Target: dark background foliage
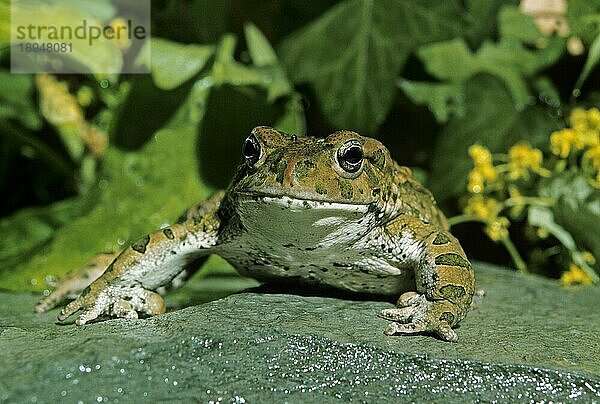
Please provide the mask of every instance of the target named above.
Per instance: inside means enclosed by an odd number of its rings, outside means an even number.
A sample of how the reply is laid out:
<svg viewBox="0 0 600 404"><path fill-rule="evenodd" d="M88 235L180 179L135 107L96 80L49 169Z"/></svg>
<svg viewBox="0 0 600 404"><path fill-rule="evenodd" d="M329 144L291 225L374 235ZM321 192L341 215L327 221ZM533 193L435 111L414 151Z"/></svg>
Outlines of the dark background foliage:
<svg viewBox="0 0 600 404"><path fill-rule="evenodd" d="M563 18L569 32L540 34L533 16L522 14L518 1L356 0L334 1L250 0L161 0L152 2L152 74L103 77L91 74L57 77L69 90L53 96L76 99L84 119L108 139L108 149L94 153L92 145L55 122L60 110L43 109L48 102L34 76L9 74L9 48L4 34L0 61L0 217L0 287L40 289L44 274L58 275L82 263L96 251L118 249L133 239L176 218L185 207L209 195L213 189L226 186L239 159L239 145L253 126L267 124L291 132L323 136L342 127L381 139L400 163L412 167L416 175L431 189L449 217L459 211L457 200L464 192L470 165L467 149L473 143L484 144L493 151L504 151L521 138L536 146L546 143L550 132L565 126L565 116L574 105L591 106L600 104L600 73L595 69L600 53L600 2L596 0L570 0ZM471 256L497 262L509 262L504 250L482 239L478 225L462 225L455 229L464 241ZM2 25L8 24L8 0L0 3ZM568 51L569 41L578 40L584 48L579 54ZM190 62L184 66L173 62L179 57ZM100 8L109 2L97 1Z"/></svg>

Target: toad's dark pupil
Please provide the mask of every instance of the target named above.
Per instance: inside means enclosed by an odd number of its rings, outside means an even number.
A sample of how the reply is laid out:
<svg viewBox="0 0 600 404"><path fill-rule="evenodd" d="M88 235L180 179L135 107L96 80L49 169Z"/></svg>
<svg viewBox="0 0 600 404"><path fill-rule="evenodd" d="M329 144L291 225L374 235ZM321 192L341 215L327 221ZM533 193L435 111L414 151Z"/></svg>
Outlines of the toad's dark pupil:
<svg viewBox="0 0 600 404"><path fill-rule="evenodd" d="M249 164L253 164L257 162L260 157L260 146L257 140L252 136L247 138L243 146L242 152Z"/></svg>
<svg viewBox="0 0 600 404"><path fill-rule="evenodd" d="M342 169L348 173L358 173L362 165L364 155L363 152L362 145L356 140L350 140L344 144L338 149L337 156L337 160L339 165Z"/></svg>
<svg viewBox="0 0 600 404"><path fill-rule="evenodd" d="M357 146L352 146L346 150L343 155L344 160L349 163L352 164L358 164L363 158L363 152L361 147Z"/></svg>

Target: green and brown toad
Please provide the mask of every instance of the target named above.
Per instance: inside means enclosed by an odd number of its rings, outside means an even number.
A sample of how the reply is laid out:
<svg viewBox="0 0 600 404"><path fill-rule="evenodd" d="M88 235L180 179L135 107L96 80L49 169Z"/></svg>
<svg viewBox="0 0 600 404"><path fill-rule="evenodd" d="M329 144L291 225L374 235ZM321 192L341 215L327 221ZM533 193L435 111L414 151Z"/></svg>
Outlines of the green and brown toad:
<svg viewBox="0 0 600 404"><path fill-rule="evenodd" d="M67 276L57 289L37 306L38 311L44 311L56 305L66 296L84 289L80 296L63 308L58 317L61 321L81 310L76 324L84 324L102 315L137 318L138 314L156 315L165 311L164 301L157 291L166 285L179 282L200 265L198 261L213 253L226 259L242 274L264 281L288 279L296 282L323 285L351 291L400 296L396 307L382 310L380 316L391 322L385 333L433 333L449 342L458 338L452 327L465 317L474 295L474 273L457 239L450 234L447 222L430 193L413 178L409 169L398 165L379 141L348 131L338 131L323 139L284 134L270 127L256 127L243 144L244 162L227 190L219 192L205 202L190 209L178 223L143 237L118 255L100 257L99 261Z"/></svg>

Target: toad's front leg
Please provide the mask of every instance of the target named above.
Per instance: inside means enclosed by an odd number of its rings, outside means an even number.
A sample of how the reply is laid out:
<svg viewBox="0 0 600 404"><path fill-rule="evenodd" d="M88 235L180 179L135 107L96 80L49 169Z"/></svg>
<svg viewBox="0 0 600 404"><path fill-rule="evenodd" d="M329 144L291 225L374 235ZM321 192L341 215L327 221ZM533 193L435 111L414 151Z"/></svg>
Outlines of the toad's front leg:
<svg viewBox="0 0 600 404"><path fill-rule="evenodd" d="M400 333L433 333L447 341L455 341L459 338L452 327L465 317L469 309L474 292L474 272L457 239L447 231L437 229L420 221L411 226L402 225L405 229L412 228L417 230L399 232L400 236L395 237L395 242L405 259L415 267L415 290L406 292L400 296L396 308L386 309L381 312L381 317L392 321L385 332L390 335Z"/></svg>
<svg viewBox="0 0 600 404"><path fill-rule="evenodd" d="M188 213L188 217L182 222L152 233L142 238L121 252L101 276L89 285L78 298L62 309L58 316L59 322L82 310L75 324L82 325L102 315L132 318L137 318L138 313L150 315L162 314L165 310L164 301L156 291L160 287L167 285L191 263L211 253L211 248L216 245L219 226L219 222L216 213L220 200L213 198L205 204Z"/></svg>

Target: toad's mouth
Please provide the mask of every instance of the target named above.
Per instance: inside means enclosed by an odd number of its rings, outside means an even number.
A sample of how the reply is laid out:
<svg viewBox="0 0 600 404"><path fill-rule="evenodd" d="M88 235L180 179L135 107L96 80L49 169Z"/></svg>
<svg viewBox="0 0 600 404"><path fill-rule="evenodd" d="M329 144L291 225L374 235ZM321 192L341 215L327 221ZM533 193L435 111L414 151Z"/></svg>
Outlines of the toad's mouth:
<svg viewBox="0 0 600 404"><path fill-rule="evenodd" d="M371 199L357 200L333 199L327 197L327 195L322 195L299 191L291 193L278 190L264 189L258 192L248 191L236 192L237 199L241 202L260 202L274 204L291 207L295 206L309 208L321 207L326 208L333 208L338 207L345 210L352 206L359 207L363 207L366 211L369 206L374 204L375 201Z"/></svg>

